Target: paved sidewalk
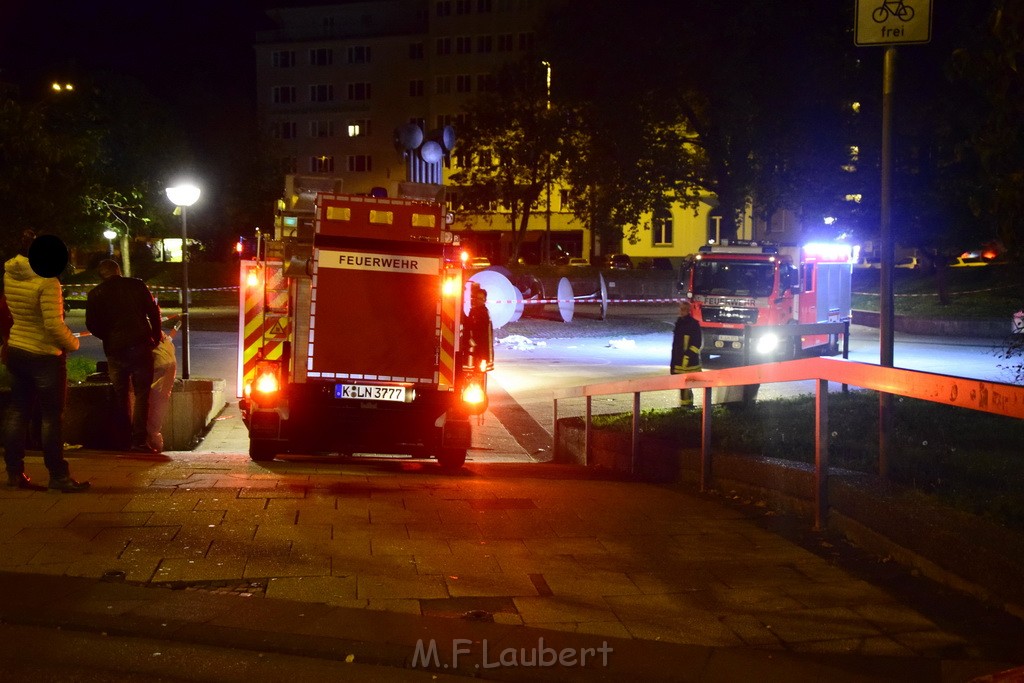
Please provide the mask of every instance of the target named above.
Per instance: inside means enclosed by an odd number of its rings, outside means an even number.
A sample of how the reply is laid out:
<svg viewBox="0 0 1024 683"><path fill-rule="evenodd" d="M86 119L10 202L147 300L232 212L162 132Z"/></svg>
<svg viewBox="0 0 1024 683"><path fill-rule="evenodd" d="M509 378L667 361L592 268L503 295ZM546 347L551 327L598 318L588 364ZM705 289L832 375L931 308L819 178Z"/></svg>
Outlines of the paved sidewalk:
<svg viewBox="0 0 1024 683"><path fill-rule="evenodd" d="M259 651L379 664L396 674L413 674L434 641L436 672L504 680L882 680L959 681L1024 663L1024 629L999 638L936 607L948 597L921 583L915 600L843 566L825 544L813 549L768 530L745 510L674 487L608 479L581 468L533 463L493 416L487 416L465 472L447 477L430 462L299 457L257 465L244 454L244 427L229 409L197 451L146 456L79 450L68 452L74 477L92 480L93 491L78 495L0 489L0 619L9 624L52 625ZM559 666L529 667L530 656L550 657L550 648L570 652ZM28 473L43 484L47 479L38 456L28 458ZM577 665L586 648L587 666Z"/></svg>

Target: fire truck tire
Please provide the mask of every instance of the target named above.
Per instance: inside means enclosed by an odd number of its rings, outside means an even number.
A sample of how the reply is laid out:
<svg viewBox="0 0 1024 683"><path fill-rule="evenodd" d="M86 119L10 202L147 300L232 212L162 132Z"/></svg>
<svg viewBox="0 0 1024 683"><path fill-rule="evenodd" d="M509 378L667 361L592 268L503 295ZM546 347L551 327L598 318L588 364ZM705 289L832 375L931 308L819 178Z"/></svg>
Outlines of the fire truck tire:
<svg viewBox="0 0 1024 683"><path fill-rule="evenodd" d="M276 442L264 440L250 439L249 454L252 461L259 462L269 462L273 460L279 451Z"/></svg>
<svg viewBox="0 0 1024 683"><path fill-rule="evenodd" d="M443 448L438 451L436 458L439 464L444 471L456 471L462 468L466 461L467 453L467 449L449 448Z"/></svg>

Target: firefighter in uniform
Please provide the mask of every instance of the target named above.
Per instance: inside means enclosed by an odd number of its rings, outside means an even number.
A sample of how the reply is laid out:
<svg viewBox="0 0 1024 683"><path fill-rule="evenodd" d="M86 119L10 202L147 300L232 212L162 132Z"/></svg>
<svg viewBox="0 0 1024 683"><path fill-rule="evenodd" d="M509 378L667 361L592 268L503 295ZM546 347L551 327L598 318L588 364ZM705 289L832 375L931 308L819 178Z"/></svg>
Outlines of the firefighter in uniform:
<svg viewBox="0 0 1024 683"><path fill-rule="evenodd" d="M466 350L466 366L472 366L476 371L493 370L493 330L489 314L486 305L486 298L487 292L476 283L472 281L470 297L471 306L462 329L462 348Z"/></svg>
<svg viewBox="0 0 1024 683"><path fill-rule="evenodd" d="M670 374L678 374L702 371L700 350L702 343L701 329L699 323L691 316L691 304L687 299L679 303L679 315L674 327L670 364ZM680 390L680 403L684 406L692 406L694 402L692 389L686 388Z"/></svg>

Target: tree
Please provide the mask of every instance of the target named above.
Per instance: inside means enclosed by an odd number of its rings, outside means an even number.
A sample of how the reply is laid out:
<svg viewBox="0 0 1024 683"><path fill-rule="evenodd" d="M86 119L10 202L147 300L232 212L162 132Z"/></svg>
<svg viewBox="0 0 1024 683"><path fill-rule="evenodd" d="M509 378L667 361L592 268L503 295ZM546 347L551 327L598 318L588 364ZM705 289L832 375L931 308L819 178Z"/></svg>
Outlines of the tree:
<svg viewBox="0 0 1024 683"><path fill-rule="evenodd" d="M549 101L545 86L543 65L539 59L531 57L504 67L496 76L494 90L480 94L467 106L468 126L460 138L460 169L449 178L459 189L459 199L462 211L494 220L494 208L507 210L513 236L511 260L517 261L530 216L546 186L562 177L564 157L560 142L568 132L566 111Z"/></svg>

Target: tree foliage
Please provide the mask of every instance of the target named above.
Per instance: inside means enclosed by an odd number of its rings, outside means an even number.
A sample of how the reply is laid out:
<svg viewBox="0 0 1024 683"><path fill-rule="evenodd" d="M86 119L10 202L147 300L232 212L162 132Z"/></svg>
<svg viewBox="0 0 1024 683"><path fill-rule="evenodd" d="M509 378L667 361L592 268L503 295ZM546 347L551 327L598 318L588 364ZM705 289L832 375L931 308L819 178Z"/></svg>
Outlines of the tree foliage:
<svg viewBox="0 0 1024 683"><path fill-rule="evenodd" d="M530 57L505 67L496 76L494 89L480 94L466 109L468 125L459 142L460 169L449 178L459 189L460 210L471 215L481 215L497 221L493 210L496 206L500 217L507 211L509 225L513 235L511 259L516 260L532 213L546 188L563 176L564 155L561 143L570 127L571 112L555 105L547 97L544 64L538 59Z"/></svg>
<svg viewBox="0 0 1024 683"><path fill-rule="evenodd" d="M146 233L151 225L159 229L170 213L162 194L167 168L177 166L186 155L180 135L164 116L161 109L134 80L101 75L90 82L79 83L75 91L56 94L35 103L8 97L0 101L0 155L8 162L0 167L0 193L6 198L0 205L0 223L6 235L18 234L24 226L59 234L70 245L89 245L97 241L103 229L111 226L123 234L134 236Z"/></svg>

